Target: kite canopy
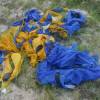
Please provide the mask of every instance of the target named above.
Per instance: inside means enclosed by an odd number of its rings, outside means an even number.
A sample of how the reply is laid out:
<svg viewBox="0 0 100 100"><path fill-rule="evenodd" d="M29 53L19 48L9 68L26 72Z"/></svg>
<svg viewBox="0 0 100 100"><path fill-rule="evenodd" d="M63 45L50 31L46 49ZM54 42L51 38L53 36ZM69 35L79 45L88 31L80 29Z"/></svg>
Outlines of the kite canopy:
<svg viewBox="0 0 100 100"><path fill-rule="evenodd" d="M65 88L69 88L69 86L73 87L85 82L86 81L92 80L96 80L96 79L100 78L100 66L98 66L96 59L90 55L87 51L80 51L76 50L74 46L70 47L65 47L57 43L48 43L46 49L47 57L44 61L40 62L37 68L37 80L43 85L47 84L56 85Z"/></svg>
<svg viewBox="0 0 100 100"><path fill-rule="evenodd" d="M12 28L7 31L2 35L4 36L0 36L0 63L1 65L4 60L5 67L1 75L3 77L0 77L2 81L2 88L6 88L12 80L18 76L21 70L21 65L23 61L24 57L28 57L30 59L30 63L33 67L37 65L38 63L38 67L36 69L36 77L40 84L44 85L49 84L54 85L65 88L73 88L78 85L87 81L91 80L95 80L99 78L100 78L100 67L98 64L97 57L96 56L92 56L86 51L79 51L77 48L77 44L75 43L68 47L63 46L56 42L55 41L56 38L57 40L57 36L54 34L58 34L58 36L62 36L64 38L68 37L66 36L71 36L77 31L84 25L86 21L86 17L81 11L77 10L68 10L67 12L67 8L59 8L58 6L58 8L47 10L47 12L43 14L37 9L32 9L27 11L22 18L12 24ZM65 11L66 9L65 15L62 14L62 11ZM51 36L49 36L53 34L55 37L55 39ZM1 50L3 50L7 51L5 53ZM4 53L6 58L5 60L4 58Z"/></svg>
<svg viewBox="0 0 100 100"><path fill-rule="evenodd" d="M86 17L85 16L81 11L77 10L76 11L74 10L69 10L66 15L64 19L63 20L64 23L61 27L65 29L68 33L70 35L71 35L75 32L79 30L85 23L86 21Z"/></svg>

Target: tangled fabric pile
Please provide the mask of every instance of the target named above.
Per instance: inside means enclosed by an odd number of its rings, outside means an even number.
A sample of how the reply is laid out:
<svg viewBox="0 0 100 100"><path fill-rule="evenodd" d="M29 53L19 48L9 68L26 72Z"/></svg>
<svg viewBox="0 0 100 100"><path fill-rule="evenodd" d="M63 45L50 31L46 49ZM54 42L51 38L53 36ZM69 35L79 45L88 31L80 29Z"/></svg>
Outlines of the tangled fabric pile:
<svg viewBox="0 0 100 100"><path fill-rule="evenodd" d="M0 63L4 68L2 73L0 73L1 89L3 89L7 88L11 81L16 78L19 74L21 70L21 66L25 57L27 57L30 59L30 63L34 68L37 64L36 73L36 77L39 82L39 83L44 85L47 84L56 85L60 87L67 88L72 88L86 81L90 80L94 80L100 78L100 68L97 63L95 57L90 56L88 52L84 51L80 51L76 50L74 45L67 47L63 46L56 42L55 41L58 36L62 37L62 39L71 36L76 32L85 24L86 20L86 16L79 10L69 10L66 8L57 8L49 10L48 10L44 13L43 13L37 9L34 9L28 10L22 18L12 24L11 28L4 32L0 35Z"/></svg>
<svg viewBox="0 0 100 100"><path fill-rule="evenodd" d="M78 51L73 44L71 47L65 47L57 43L48 43L46 47L46 52L47 56L45 60L39 63L37 70L37 78L40 82L40 83L44 85L46 84L50 84L59 86L65 88L72 88L86 81L90 80L94 80L98 78L100 78L100 66L97 65L96 59L95 55L94 57L90 56L90 54L86 51Z"/></svg>

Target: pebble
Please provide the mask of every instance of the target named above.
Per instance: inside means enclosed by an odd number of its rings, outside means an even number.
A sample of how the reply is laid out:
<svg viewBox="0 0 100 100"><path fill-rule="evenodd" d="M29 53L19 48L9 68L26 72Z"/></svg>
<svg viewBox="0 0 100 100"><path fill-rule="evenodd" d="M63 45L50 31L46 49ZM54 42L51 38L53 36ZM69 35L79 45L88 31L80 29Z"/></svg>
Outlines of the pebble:
<svg viewBox="0 0 100 100"><path fill-rule="evenodd" d="M8 28L8 26L6 25L1 24L0 27L0 33L6 31Z"/></svg>

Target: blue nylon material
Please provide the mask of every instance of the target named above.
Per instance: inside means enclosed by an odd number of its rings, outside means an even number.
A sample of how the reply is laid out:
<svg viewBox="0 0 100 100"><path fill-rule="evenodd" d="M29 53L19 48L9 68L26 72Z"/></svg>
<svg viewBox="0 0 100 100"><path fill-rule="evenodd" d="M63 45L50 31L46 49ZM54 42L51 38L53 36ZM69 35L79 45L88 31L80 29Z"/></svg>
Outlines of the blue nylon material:
<svg viewBox="0 0 100 100"><path fill-rule="evenodd" d="M64 19L63 20L64 23L61 27L65 29L68 33L70 35L71 35L75 32L79 30L81 27L82 26L85 24L86 20L86 19L85 15L82 15L84 14L79 11L69 10Z"/></svg>
<svg viewBox="0 0 100 100"><path fill-rule="evenodd" d="M51 25L52 23L52 15L50 14L47 15L46 20L42 23L40 23L40 18L41 20L42 16L39 11L38 9L33 9L29 10L25 13L24 18L19 20L20 21L17 21L12 24L14 26L21 26L24 22L24 25L22 29L22 31L27 32L31 32L31 31L36 29L38 27L34 25L29 25L31 24L28 22L33 21L37 22L37 23L40 27L39 31L38 29L38 34L50 34L49 30L47 30L43 32L43 26L45 26L49 24ZM80 11L76 10L77 11L71 10L69 10L66 14L62 20L64 21L61 21L65 24L61 25L62 28L67 31L66 34L69 33L67 34L71 36L74 32L75 32L79 30L85 23L86 22L86 18L84 14ZM54 11L59 13L64 10L62 9L64 8L57 8L59 7L52 9Z"/></svg>
<svg viewBox="0 0 100 100"><path fill-rule="evenodd" d="M37 21L41 19L39 18L43 17L39 14L42 13L37 9L30 9L32 10L28 10L25 14L25 16L29 21L32 20Z"/></svg>
<svg viewBox="0 0 100 100"><path fill-rule="evenodd" d="M54 43L48 43L46 46L46 51L47 57L44 61L40 62L37 68L36 72L37 76L37 80L43 85L49 84L54 85L58 85L60 82L60 87L67 88L66 85L76 85L76 86L80 84L86 82L84 81L95 80L99 78L100 78L100 65L99 67L94 57L90 56L90 54L88 52L84 51L79 51L75 49L72 47L67 47L61 46L61 45L57 43L53 44ZM58 79L56 77L58 73L59 77ZM58 80L60 81L58 83L57 79Z"/></svg>
<svg viewBox="0 0 100 100"><path fill-rule="evenodd" d="M37 22L38 21L41 19L42 15L41 15L39 10L37 9L30 9L32 10L28 10L24 15L24 18L20 19L20 20L13 23L12 26L21 26L23 23L24 21L24 24L27 23L30 24L28 23L32 20ZM26 25L27 25L28 24L26 24ZM24 29L24 31L25 31L25 30Z"/></svg>
<svg viewBox="0 0 100 100"><path fill-rule="evenodd" d="M30 25L29 23L25 23L24 27L22 29L23 32L31 32L31 31L36 29L37 27L34 25Z"/></svg>
<svg viewBox="0 0 100 100"><path fill-rule="evenodd" d="M1 65L4 60L4 52L2 51L0 51L0 63Z"/></svg>

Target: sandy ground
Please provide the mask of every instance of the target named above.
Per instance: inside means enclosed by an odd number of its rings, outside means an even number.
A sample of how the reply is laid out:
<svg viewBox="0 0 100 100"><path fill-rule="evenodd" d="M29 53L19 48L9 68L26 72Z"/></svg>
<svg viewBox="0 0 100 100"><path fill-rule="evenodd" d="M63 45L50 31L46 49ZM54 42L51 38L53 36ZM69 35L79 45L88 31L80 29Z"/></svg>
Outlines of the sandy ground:
<svg viewBox="0 0 100 100"><path fill-rule="evenodd" d="M12 91L11 92L6 94L7 95L1 94L0 99L1 100L36 100L35 97L36 97L33 91L31 90L26 91L23 89L18 88L16 85L12 84L11 83L11 87Z"/></svg>

